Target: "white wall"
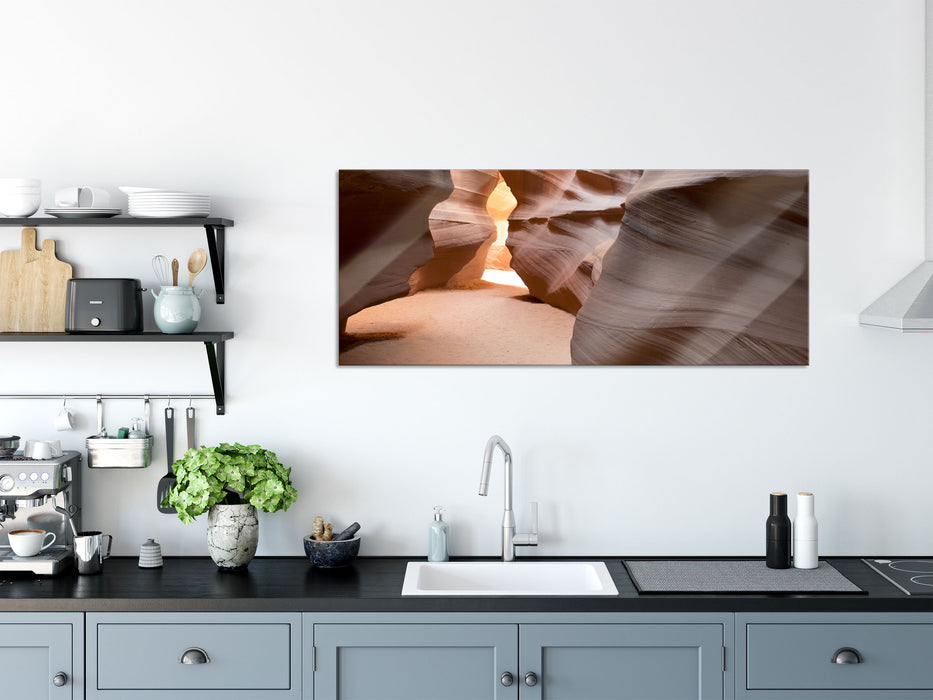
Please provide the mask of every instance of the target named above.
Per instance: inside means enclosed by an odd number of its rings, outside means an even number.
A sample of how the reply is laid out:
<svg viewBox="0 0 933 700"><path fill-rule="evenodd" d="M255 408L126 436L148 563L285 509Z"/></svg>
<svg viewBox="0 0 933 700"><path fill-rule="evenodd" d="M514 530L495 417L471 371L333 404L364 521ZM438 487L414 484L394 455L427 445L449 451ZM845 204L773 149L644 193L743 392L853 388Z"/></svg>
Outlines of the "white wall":
<svg viewBox="0 0 933 700"><path fill-rule="evenodd" d="M514 448L518 520L528 499L540 501L541 555L761 555L769 491L815 491L824 554L929 554L933 549L933 473L930 450L933 337L859 328L856 314L918 263L924 256L924 25L922 0L789 0L750 3L744 0L381 2L127 2L96 0L3 4L1 174L41 177L48 207L54 189L71 184L167 186L211 193L216 213L236 220L228 235L227 305L206 304L202 329L234 329L237 337L227 345L228 415L218 418L200 401L202 442L260 442L291 467L301 499L289 512L263 516L259 555L298 554L314 515L362 523L365 555L424 555L432 505L448 506L454 555L496 555L502 490L498 463L488 499L476 496L484 441L499 432ZM811 366L805 368L338 368L336 354L336 171L341 168L502 167L809 168L811 175ZM198 344L0 344L0 392L209 392L206 362ZM203 518L190 527L155 511L155 486L165 467L161 443L151 468L137 471L85 469L85 525L115 533L115 551L131 556L148 536L157 538L168 555L205 554ZM184 259L204 238L193 230L42 229L81 276L136 276L152 286L150 259L156 252ZM71 434L52 431L57 400L0 401L0 430L80 449L94 422L93 402L78 404L82 426ZM124 425L142 409L135 403L107 403L108 425ZM19 229L0 227L0 249L19 248Z"/></svg>

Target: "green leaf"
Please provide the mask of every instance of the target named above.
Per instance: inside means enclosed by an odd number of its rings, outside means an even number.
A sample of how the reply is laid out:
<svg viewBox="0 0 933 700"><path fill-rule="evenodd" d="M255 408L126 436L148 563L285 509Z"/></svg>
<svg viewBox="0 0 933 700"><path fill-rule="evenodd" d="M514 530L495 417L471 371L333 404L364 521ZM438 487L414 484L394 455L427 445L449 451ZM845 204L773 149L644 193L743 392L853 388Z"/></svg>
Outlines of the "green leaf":
<svg viewBox="0 0 933 700"><path fill-rule="evenodd" d="M290 480L291 469L280 464L276 455L258 445L249 445L222 443L217 446L208 446L190 449L172 465L177 481L163 500L163 505L175 506L180 521L188 523L217 503L248 502L267 513L286 509L297 500L297 492Z"/></svg>

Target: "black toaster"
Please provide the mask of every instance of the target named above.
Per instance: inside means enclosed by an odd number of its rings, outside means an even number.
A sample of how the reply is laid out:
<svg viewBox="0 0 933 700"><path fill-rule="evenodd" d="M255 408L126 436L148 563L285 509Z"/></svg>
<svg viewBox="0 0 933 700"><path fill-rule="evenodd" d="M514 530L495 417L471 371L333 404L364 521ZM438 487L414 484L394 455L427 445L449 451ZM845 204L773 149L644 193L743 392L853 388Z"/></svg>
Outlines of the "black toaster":
<svg viewBox="0 0 933 700"><path fill-rule="evenodd" d="M65 330L70 333L134 333L142 331L143 319L141 294L143 290L138 279L116 278L91 278L73 279L67 281Z"/></svg>

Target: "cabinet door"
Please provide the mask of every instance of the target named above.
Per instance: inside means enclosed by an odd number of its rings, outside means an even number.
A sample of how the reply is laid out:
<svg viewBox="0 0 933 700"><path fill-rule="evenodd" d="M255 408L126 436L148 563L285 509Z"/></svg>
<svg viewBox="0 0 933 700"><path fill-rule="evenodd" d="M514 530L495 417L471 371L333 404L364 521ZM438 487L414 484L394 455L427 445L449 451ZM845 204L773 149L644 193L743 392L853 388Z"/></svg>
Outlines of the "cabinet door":
<svg viewBox="0 0 933 700"><path fill-rule="evenodd" d="M620 699L655 700L723 698L723 672L722 667L723 627L715 624L566 624L544 625L521 625L519 678L522 700L599 700ZM527 686L525 678L529 672L536 676L536 685Z"/></svg>
<svg viewBox="0 0 933 700"><path fill-rule="evenodd" d="M73 652L72 644L73 626L66 624L0 624L0 668L2 672L2 687L4 697L37 700L43 698L62 700L83 697L74 691ZM53 681L57 674L62 674L58 678L62 685L56 685Z"/></svg>
<svg viewBox="0 0 933 700"><path fill-rule="evenodd" d="M517 656L517 626L487 624L314 624L314 700L481 700L485 699L514 700L518 699ZM510 686L502 685L503 673L511 673L514 680Z"/></svg>

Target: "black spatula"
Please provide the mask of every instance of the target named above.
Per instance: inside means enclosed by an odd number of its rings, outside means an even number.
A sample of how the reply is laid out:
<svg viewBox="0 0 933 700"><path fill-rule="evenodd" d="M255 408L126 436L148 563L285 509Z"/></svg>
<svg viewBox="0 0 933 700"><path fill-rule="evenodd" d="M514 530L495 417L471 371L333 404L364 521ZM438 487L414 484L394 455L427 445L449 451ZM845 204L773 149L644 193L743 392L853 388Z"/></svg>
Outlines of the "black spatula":
<svg viewBox="0 0 933 700"><path fill-rule="evenodd" d="M169 406L165 408L165 425L166 455L168 468L166 474L159 479L157 491L157 505L159 512L172 514L177 512L174 507L162 504L163 500L167 495L169 491L176 483L176 478L172 468L174 461L174 409Z"/></svg>

